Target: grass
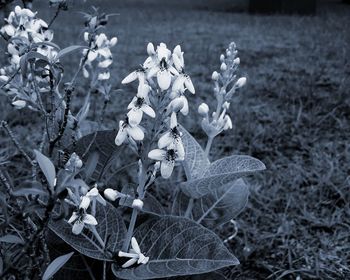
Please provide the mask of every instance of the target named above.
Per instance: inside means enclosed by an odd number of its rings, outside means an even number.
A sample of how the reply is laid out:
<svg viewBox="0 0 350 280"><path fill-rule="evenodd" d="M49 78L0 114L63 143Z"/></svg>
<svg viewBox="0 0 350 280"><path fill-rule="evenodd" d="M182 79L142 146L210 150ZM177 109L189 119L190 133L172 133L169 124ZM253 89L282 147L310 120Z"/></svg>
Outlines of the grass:
<svg viewBox="0 0 350 280"><path fill-rule="evenodd" d="M105 126L115 129L135 88L120 85L121 79L144 60L146 44L150 41L155 43L166 42L170 47L180 43L185 53L186 65L196 87L196 96L189 99L192 104L191 120L185 125L204 143L204 135L196 126L199 117L195 114L198 104L204 101L213 106L212 86L210 79L212 71L219 68L219 55L232 40L236 42L241 60L241 74L248 76L248 86L238 93L230 108L234 129L215 140L211 156L212 160L228 154L249 154L262 160L267 166L267 171L251 180L251 195L248 207L236 220L239 228L239 235L228 244L241 261L241 265L227 272L234 279L308 279L345 279L350 276L349 264L350 258L350 206L350 143L350 97L349 93L350 79L350 34L345 26L350 26L350 7L345 5L321 7L317 16L311 17L285 16L279 15L267 16L205 11L163 6L156 8L154 4L137 6L134 0L127 4L111 1L93 2L109 13L120 13L109 22L107 33L118 36L119 42L114 51L115 61L112 72L112 78L116 91L109 106ZM72 11L63 13L54 24L56 42L63 46L80 42L81 17L74 12L82 8L78 5ZM10 119L16 131L29 143L41 137L26 120L20 120L18 112L5 117L6 104L1 116ZM46 3L38 2L39 14L48 20L55 11L46 9ZM232 234L233 229L228 224L221 232L223 239ZM77 57L66 62L68 69L77 63ZM88 8L89 0L83 8Z"/></svg>

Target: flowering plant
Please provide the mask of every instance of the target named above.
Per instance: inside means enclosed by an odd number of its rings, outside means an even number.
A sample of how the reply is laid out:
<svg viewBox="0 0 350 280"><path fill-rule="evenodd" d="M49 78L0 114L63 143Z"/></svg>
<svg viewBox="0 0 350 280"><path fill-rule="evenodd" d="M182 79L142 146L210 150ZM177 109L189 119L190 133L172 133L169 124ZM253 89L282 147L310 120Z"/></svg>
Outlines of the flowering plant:
<svg viewBox="0 0 350 280"><path fill-rule="evenodd" d="M101 92L106 105L112 97L109 67L113 61L111 50L117 43L117 37L109 38L99 30L105 25L106 15L99 15L97 9L91 14L85 14L86 24L82 46L71 46L61 50L53 41L53 33L51 27L29 10L16 7L0 31L7 40L10 65L1 69L2 88L16 109L27 108L39 113L45 121L44 136L39 148L29 153L21 146L6 122L2 122L2 126L32 167L31 179L23 185L13 186L9 173L0 169L0 179L4 186L1 192L2 217L5 225L1 231L1 254L5 256L2 277L16 275L48 279L73 256L73 252L60 256L51 262L48 247L51 241L48 235L49 229L78 253L101 262L103 266L102 279L111 270L116 277L123 279L149 279L208 273L240 263L215 232L219 227L233 219L245 206L249 192L247 183L241 177L266 168L262 162L249 156L231 156L210 162L209 155L213 140L217 135L232 128L231 118L228 114L230 102L236 90L244 86L246 78L237 78L237 69L240 63L235 44L231 43L221 58L220 72L214 72L212 76L217 107L210 117L208 104L199 105L198 112L202 118L201 125L208 138L205 150L180 123L186 123L195 87L185 67L184 53L179 45L170 50L164 42L155 47L151 42L147 46L147 57L140 67L122 79L122 84L137 83L137 89L128 106L125 117L119 121L119 130L95 131L84 136L81 129L90 107L90 94L86 95L82 108L75 115L70 106L79 72L89 81L89 90ZM61 58L75 51L82 54L76 75L62 86L64 68ZM15 224L10 218L19 216ZM12 271L14 266L26 268Z"/></svg>

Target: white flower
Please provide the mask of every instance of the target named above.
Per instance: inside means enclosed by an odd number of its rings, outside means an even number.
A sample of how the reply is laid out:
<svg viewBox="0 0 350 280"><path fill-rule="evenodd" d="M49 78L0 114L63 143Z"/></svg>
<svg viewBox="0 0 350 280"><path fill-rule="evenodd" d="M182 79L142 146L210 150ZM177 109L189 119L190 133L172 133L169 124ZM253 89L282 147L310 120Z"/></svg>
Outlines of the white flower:
<svg viewBox="0 0 350 280"><path fill-rule="evenodd" d="M138 79L140 84L144 84L146 79L146 70L143 65L140 68L132 72L123 79L121 83L123 84L127 84L132 82Z"/></svg>
<svg viewBox="0 0 350 280"><path fill-rule="evenodd" d="M132 206L130 207L140 210L142 210L144 204L142 200L140 199L134 199L132 203Z"/></svg>
<svg viewBox="0 0 350 280"><path fill-rule="evenodd" d="M172 89L175 90L175 91L179 89L184 85L190 92L194 94L195 90L192 82L190 77L185 72L185 67L184 63L183 52L182 53L181 48L178 44L178 46L176 46L173 52L172 57L175 67L179 74L174 81Z"/></svg>
<svg viewBox="0 0 350 280"><path fill-rule="evenodd" d="M91 202L91 200L95 200L99 202L100 203L105 206L106 205L106 201L104 199L99 193L97 186L95 185L93 188L88 191L84 197L84 198L88 198Z"/></svg>
<svg viewBox="0 0 350 280"><path fill-rule="evenodd" d="M103 73L99 73L98 76L98 80L108 80L110 77L110 73L108 72L101 72Z"/></svg>
<svg viewBox="0 0 350 280"><path fill-rule="evenodd" d="M117 135L115 139L115 143L118 147L119 146L129 137L133 139L134 140L139 141L143 140L144 136L144 133L142 128L138 125L131 126L127 117L125 121L120 121L119 124L119 130Z"/></svg>
<svg viewBox="0 0 350 280"><path fill-rule="evenodd" d="M169 103L168 108L174 111L180 110L181 113L186 116L188 114L189 110L188 100L187 99L185 95L184 96L185 89L183 85L181 85L181 87L177 89L175 89L173 88L169 96L173 100ZM182 106L181 108L177 108L179 107L174 105L178 105L181 101Z"/></svg>
<svg viewBox="0 0 350 280"><path fill-rule="evenodd" d="M129 105L128 104L128 109L131 109L130 110L127 115L129 120L130 125L135 126L133 125L137 125L141 122L143 115L143 113L145 113L154 119L155 115L155 114L154 110L149 106L150 102L148 98L148 94L150 90L150 87L146 84L141 84L138 88L138 92L136 98L135 96Z"/></svg>
<svg viewBox="0 0 350 280"><path fill-rule="evenodd" d="M224 118L225 126L224 124L223 130L233 129L232 128L232 123L231 119L227 114Z"/></svg>
<svg viewBox="0 0 350 280"><path fill-rule="evenodd" d="M170 86L171 82L172 74L179 75L175 68L171 64L171 52L163 42L157 48L155 55L146 60L144 64L148 69L149 67L148 78L156 76L159 87L163 90L167 90Z"/></svg>
<svg viewBox="0 0 350 280"><path fill-rule="evenodd" d="M72 223L74 222L72 229L73 234L78 235L81 233L85 225L92 225L94 226L98 224L96 219L95 218L95 217L90 214L84 213L86 212L82 209L80 209L79 212L73 212L72 215L68 221L68 223Z"/></svg>
<svg viewBox="0 0 350 280"><path fill-rule="evenodd" d="M185 152L183 144L181 138L182 134L179 130L179 128L177 122L176 114L172 113L170 120L170 130L165 133L165 134L161 136L158 142L158 146L161 150L162 149L166 147L174 147L176 151L179 158L184 158L185 154Z"/></svg>
<svg viewBox="0 0 350 280"><path fill-rule="evenodd" d="M213 81L217 81L219 79L220 75L217 71L214 71L212 74L212 79Z"/></svg>
<svg viewBox="0 0 350 280"><path fill-rule="evenodd" d="M174 168L175 164L176 161L180 161L184 160L184 157L180 157L177 150L173 147L168 147L168 149L166 150L159 149L155 149L149 152L148 157L150 158L161 162L161 164L160 168L162 177L166 179L170 177Z"/></svg>
<svg viewBox="0 0 350 280"><path fill-rule="evenodd" d="M126 257L131 259L122 265L122 268L127 268L135 264L135 263L140 264L145 264L149 261L149 257L145 257L144 254L142 254L139 246L137 241L135 237L132 237L131 242L131 247L132 247L129 251L129 253L119 251L118 256L121 257Z"/></svg>
<svg viewBox="0 0 350 280"><path fill-rule="evenodd" d="M26 101L22 100L17 100L13 102L12 101L12 105L17 109L21 109L25 107L26 105Z"/></svg>

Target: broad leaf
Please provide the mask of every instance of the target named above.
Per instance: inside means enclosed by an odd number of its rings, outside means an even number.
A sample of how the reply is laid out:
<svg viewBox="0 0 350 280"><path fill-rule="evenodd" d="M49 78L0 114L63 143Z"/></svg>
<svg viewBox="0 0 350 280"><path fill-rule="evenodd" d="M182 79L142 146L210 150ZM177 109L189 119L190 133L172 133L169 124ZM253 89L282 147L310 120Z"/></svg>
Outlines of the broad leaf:
<svg viewBox="0 0 350 280"><path fill-rule="evenodd" d="M165 215L166 213L165 209L164 208L157 198L156 198L151 194L148 192L143 200L144 204L143 209L142 209L144 212L157 214L158 215Z"/></svg>
<svg viewBox="0 0 350 280"><path fill-rule="evenodd" d="M10 243L15 244L24 244L24 242L21 238L16 235L8 234L9 235L1 236L0 238L0 242Z"/></svg>
<svg viewBox="0 0 350 280"><path fill-rule="evenodd" d="M236 265L240 262L228 250L223 244L221 240L213 232L190 220L182 217L166 216L161 217L155 216L148 219L136 229L135 236L139 243L142 253L150 258L147 264L141 265L126 269L121 268L116 265L112 266L113 271L116 276L123 279L151 279L169 277L174 276L198 274L210 272L228 266Z"/></svg>
<svg viewBox="0 0 350 280"><path fill-rule="evenodd" d="M196 179L185 182L180 185L181 190L187 195L194 198L198 198L214 191L224 185L237 179L250 174L254 172L264 170L265 166L262 162L252 157L248 156L234 155L216 161L210 164L209 168L205 171L201 177Z"/></svg>
<svg viewBox="0 0 350 280"><path fill-rule="evenodd" d="M98 203L96 203L96 219L98 222L96 229L105 244L107 243L106 249L112 252L116 252L121 248L123 239L125 236L126 228L122 218L114 207L107 203L105 207ZM80 235L74 235L72 232L72 225L64 220L55 221L51 220L49 224L51 230L54 232L68 244L81 253L92 258L103 260L111 260L110 256L107 256L99 243L91 232L86 228Z"/></svg>
<svg viewBox="0 0 350 280"><path fill-rule="evenodd" d="M212 192L194 201L192 212L192 219L204 225L205 227L213 229L229 221L240 213L246 205L249 194L249 188L242 178L232 182L230 182L216 189ZM188 203L190 198L181 192L179 192L175 199L172 210L172 214L175 215L184 216L187 208Z"/></svg>
<svg viewBox="0 0 350 280"><path fill-rule="evenodd" d="M40 152L38 150L34 150L36 156L36 160L38 163L42 171L45 176L48 183L51 188L52 188L55 186L56 174L55 168L53 164L49 158L45 156Z"/></svg>
<svg viewBox="0 0 350 280"><path fill-rule="evenodd" d="M183 164L186 174L187 180L198 178L203 172L205 170L209 167L210 163L208 158L205 154L203 150L200 145L185 128L181 126L180 130L183 134L182 139L185 150L185 161L184 159Z"/></svg>
<svg viewBox="0 0 350 280"><path fill-rule="evenodd" d="M61 268L65 265L65 264L71 257L74 253L75 252L72 252L67 254L56 258L56 259L51 262L45 271L44 276L43 274L42 280L48 280Z"/></svg>

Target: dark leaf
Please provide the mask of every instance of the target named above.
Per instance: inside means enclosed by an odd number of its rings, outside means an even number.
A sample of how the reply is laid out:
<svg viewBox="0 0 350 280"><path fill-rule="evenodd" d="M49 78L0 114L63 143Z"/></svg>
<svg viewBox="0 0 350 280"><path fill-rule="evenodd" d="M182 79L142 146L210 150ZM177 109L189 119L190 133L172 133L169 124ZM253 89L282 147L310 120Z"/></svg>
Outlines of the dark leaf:
<svg viewBox="0 0 350 280"><path fill-rule="evenodd" d="M45 272L42 278L42 280L47 280L51 278L57 271L65 265L65 264L71 257L74 253L75 252L72 252L65 255L58 257L50 263Z"/></svg>

